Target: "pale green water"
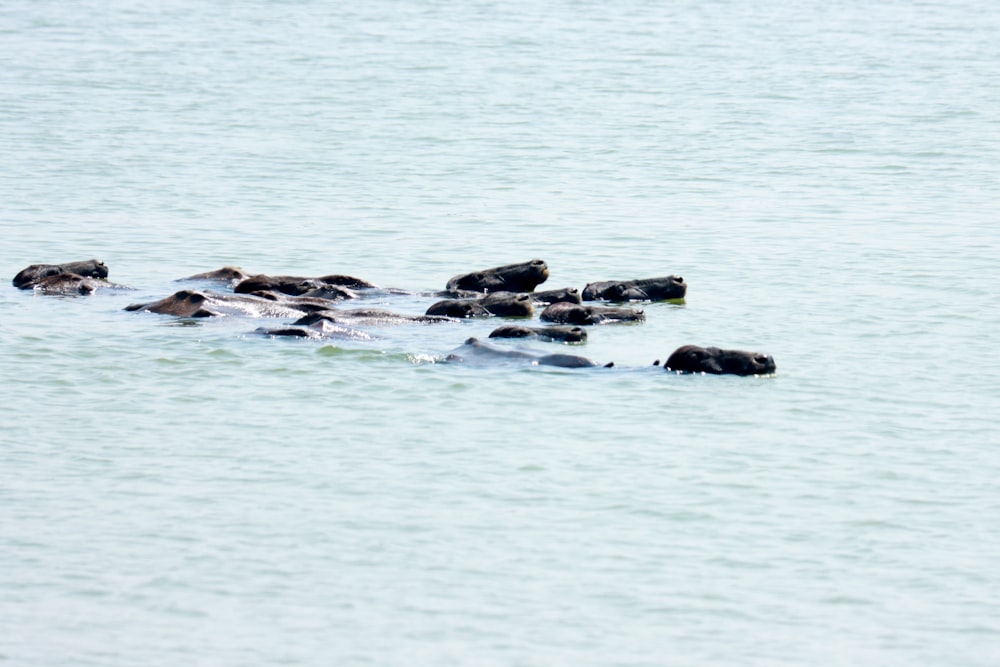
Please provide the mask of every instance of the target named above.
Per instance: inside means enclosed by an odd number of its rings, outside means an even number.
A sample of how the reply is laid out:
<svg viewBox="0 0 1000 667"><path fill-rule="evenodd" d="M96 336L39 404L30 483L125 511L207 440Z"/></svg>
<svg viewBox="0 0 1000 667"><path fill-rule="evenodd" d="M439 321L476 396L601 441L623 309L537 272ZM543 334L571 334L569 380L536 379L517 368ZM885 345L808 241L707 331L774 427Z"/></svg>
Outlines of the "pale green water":
<svg viewBox="0 0 1000 667"><path fill-rule="evenodd" d="M153 8L120 3L18 3L0 8L0 272L6 281L27 264L101 257L133 292L65 300L0 287L0 661L15 665L695 665L993 665L1000 662L1000 513L998 433L1000 110L1000 15L990 3L689 3L374 3L353 7L308 2L215 4L180 1ZM260 322L232 319L186 324L121 308L178 290L172 279L229 264L267 273L350 273L393 288L438 289L454 274L534 257L548 261L551 289L605 279L682 274L690 285L686 305L650 304L643 325L593 328L589 342L569 351L618 364L614 371L462 367L431 362L497 322L385 329L376 343L271 340L250 335ZM772 378L678 377L648 367L683 343L758 349L774 354L779 372ZM431 300L388 299L384 306L418 313Z"/></svg>

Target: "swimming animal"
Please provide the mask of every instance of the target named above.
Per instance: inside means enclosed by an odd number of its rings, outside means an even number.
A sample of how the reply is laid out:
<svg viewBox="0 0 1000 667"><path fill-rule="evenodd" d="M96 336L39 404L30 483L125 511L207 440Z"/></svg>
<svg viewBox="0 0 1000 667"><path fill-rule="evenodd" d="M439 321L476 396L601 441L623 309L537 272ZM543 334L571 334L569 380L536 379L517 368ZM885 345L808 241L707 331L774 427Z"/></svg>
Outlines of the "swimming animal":
<svg viewBox="0 0 1000 667"><path fill-rule="evenodd" d="M103 262L95 259L61 264L45 264L31 265L17 274L12 281L13 285L24 290L33 289L38 292L57 295L82 295L91 294L99 289L109 289L130 290L128 286L107 281L108 268Z"/></svg>
<svg viewBox="0 0 1000 667"><path fill-rule="evenodd" d="M244 280L250 276L239 267L227 266L216 270L201 273L179 279L177 281L184 281L205 280L236 283Z"/></svg>
<svg viewBox="0 0 1000 667"><path fill-rule="evenodd" d="M446 290L468 290L482 292L506 291L511 292L531 292L539 284L547 280L549 273L547 265L543 260L535 259L517 264L506 265L455 276L446 283Z"/></svg>
<svg viewBox="0 0 1000 667"><path fill-rule="evenodd" d="M531 292L531 296L536 304L547 305L558 302L564 302L580 304L582 300L580 292L577 288L562 288L552 290Z"/></svg>
<svg viewBox="0 0 1000 667"><path fill-rule="evenodd" d="M655 301L679 299L683 299L686 294L687 285L682 277L673 275L664 277L618 281L593 282L586 285L581 297L585 301L603 300L616 301Z"/></svg>
<svg viewBox="0 0 1000 667"><path fill-rule="evenodd" d="M667 370L684 373L732 374L744 376L773 374L776 370L776 364L772 356L768 354L738 350L722 349L715 347L702 347L694 345L683 345L673 352L664 365Z"/></svg>
<svg viewBox="0 0 1000 667"><path fill-rule="evenodd" d="M495 329L489 334L489 338L535 338L539 340L569 343L578 343L587 341L587 333L585 329L579 326L568 327L564 326L555 326L535 327L516 325L504 325Z"/></svg>
<svg viewBox="0 0 1000 667"><path fill-rule="evenodd" d="M132 304L126 307L125 311L143 311L189 318L198 318L240 315L255 317L300 317L304 312L313 309L312 305L305 307L297 307L292 300L275 300L256 295L223 293L209 291L181 290L167 297L153 302Z"/></svg>
<svg viewBox="0 0 1000 667"><path fill-rule="evenodd" d="M444 361L458 363L488 363L505 362L525 363L533 365L556 366L566 368L585 368L596 367L600 365L582 356L563 354L542 354L519 350L506 349L483 342L473 337L466 340L464 344L446 357ZM612 367L614 363L609 363L603 367Z"/></svg>
<svg viewBox="0 0 1000 667"><path fill-rule="evenodd" d="M561 324L585 325L602 324L617 322L626 322L643 321L645 317L644 311L628 308L575 304L564 302L557 302L548 306L540 315L540 320Z"/></svg>
<svg viewBox="0 0 1000 667"><path fill-rule="evenodd" d="M489 293L477 299L448 299L440 301L427 308L426 315L442 315L463 318L499 316L508 317L531 317L534 313L533 301L532 296L526 293L517 293L502 291Z"/></svg>
<svg viewBox="0 0 1000 667"><path fill-rule="evenodd" d="M233 289L237 293L251 293L262 290L272 290L295 296L309 295L324 298L340 298L344 299L357 297L353 290L376 288L375 285L362 279L343 275L328 275L314 278L293 276L273 276L258 274L246 278L235 285ZM323 296L324 293L332 296Z"/></svg>

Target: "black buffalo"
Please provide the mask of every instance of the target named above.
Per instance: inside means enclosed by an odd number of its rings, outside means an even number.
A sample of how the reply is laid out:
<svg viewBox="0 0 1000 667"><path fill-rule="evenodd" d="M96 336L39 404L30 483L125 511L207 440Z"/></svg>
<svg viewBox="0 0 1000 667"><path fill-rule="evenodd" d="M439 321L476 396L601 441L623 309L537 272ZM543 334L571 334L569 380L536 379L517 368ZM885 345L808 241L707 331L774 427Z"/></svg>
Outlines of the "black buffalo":
<svg viewBox="0 0 1000 667"><path fill-rule="evenodd" d="M568 368L583 368L596 367L600 365L582 356L563 354L541 354L518 350L509 350L483 342L476 338L468 338L463 345L445 358L447 362L469 363L484 362L491 363L507 361L532 365L554 366ZM610 367L614 364L608 364L604 367Z"/></svg>
<svg viewBox="0 0 1000 667"><path fill-rule="evenodd" d="M644 311L635 309L585 305L562 302L557 302L547 307L540 315L541 320L561 324L584 325L602 324L617 322L632 322L645 320Z"/></svg>
<svg viewBox="0 0 1000 667"><path fill-rule="evenodd" d="M293 276L273 276L258 274L244 279L235 285L233 292L247 294L263 290L275 291L294 296L313 296L338 300L356 298L355 290L376 288L374 284L359 278L341 275L328 275L314 278Z"/></svg>
<svg viewBox="0 0 1000 667"><path fill-rule="evenodd" d="M731 374L744 376L773 374L776 370L776 365L772 356L764 353L722 349L715 347L701 347L693 345L684 345L673 352L663 366L668 370L686 373Z"/></svg>
<svg viewBox="0 0 1000 667"><path fill-rule="evenodd" d="M446 299L431 305L426 311L426 315L439 315L462 318L499 316L506 317L531 317L534 313L534 309L532 296L526 293L494 292L476 299Z"/></svg>
<svg viewBox="0 0 1000 667"><path fill-rule="evenodd" d="M227 266L216 270L197 274L179 279L177 281L189 281L202 280L211 281L230 282L234 283L242 281L250 277L249 274L245 273L241 268L232 266Z"/></svg>
<svg viewBox="0 0 1000 667"><path fill-rule="evenodd" d="M619 281L609 281L589 283L585 287L581 296L584 301L604 300L615 301L657 301L679 299L685 298L687 286L682 277L670 275L665 277Z"/></svg>
<svg viewBox="0 0 1000 667"><path fill-rule="evenodd" d="M12 284L19 289L32 289L43 280L65 274L78 276L82 278L105 279L109 274L108 268L103 261L93 259L81 261L71 262L63 264L39 264L31 265L20 271L12 280Z"/></svg>
<svg viewBox="0 0 1000 667"><path fill-rule="evenodd" d="M292 324L299 326L311 326L321 321L341 326L388 326L406 324L431 324L453 322L458 322L455 318L444 316L402 314L382 309L372 308L361 308L346 310L337 310L333 309L313 312L303 316Z"/></svg>
<svg viewBox="0 0 1000 667"><path fill-rule="evenodd" d="M558 302L564 302L580 304L582 300L580 292L577 288L564 288L531 293L532 298L536 304L547 305Z"/></svg>
<svg viewBox="0 0 1000 667"><path fill-rule="evenodd" d="M505 325L495 329L490 333L489 338L534 338L544 341L552 341L570 343L586 342L587 338L586 330L578 326L556 326L534 327L515 325Z"/></svg>
<svg viewBox="0 0 1000 667"><path fill-rule="evenodd" d="M293 300L287 299L276 300L257 295L222 293L208 291L182 290L170 296L153 302L132 304L126 307L126 311L144 311L187 318L202 318L218 316L246 315L253 317L300 317L303 313L316 309L312 304L297 306Z"/></svg>
<svg viewBox="0 0 1000 667"><path fill-rule="evenodd" d="M527 262L497 267L453 277L447 282L446 290L450 291L461 290L469 290L479 292L507 291L512 292L530 292L547 279L549 274L547 264L539 259L534 259Z"/></svg>

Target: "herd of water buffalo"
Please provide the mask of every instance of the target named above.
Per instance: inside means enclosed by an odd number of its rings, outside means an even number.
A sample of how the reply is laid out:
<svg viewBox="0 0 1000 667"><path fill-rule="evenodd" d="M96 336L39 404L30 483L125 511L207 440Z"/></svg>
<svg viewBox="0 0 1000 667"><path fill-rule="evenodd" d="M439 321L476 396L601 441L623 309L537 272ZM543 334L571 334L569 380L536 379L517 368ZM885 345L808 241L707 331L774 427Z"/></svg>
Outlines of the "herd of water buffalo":
<svg viewBox="0 0 1000 667"><path fill-rule="evenodd" d="M259 318L295 319L291 325L256 330L263 335L311 338L372 338L364 329L392 324L450 322L461 319L486 317L531 318L539 307L542 326L507 324L494 329L489 338L532 338L569 343L586 341L588 325L645 320L645 312L622 304L647 301L681 300L688 287L681 276L590 283L581 291L575 288L535 291L550 275L545 261L535 260L458 275L448 281L444 291L421 295L441 298L420 315L403 314L376 308L339 308L342 302L377 296L408 294L405 290L384 289L358 278L341 275L313 277L250 275L233 266L180 279L184 281L217 282L224 290L184 289L157 301L128 305L126 310L151 312L186 318L241 315ZM107 280L109 268L97 259L58 264L34 264L22 270L12 280L14 287L43 293L68 295L89 294L101 289L131 289ZM764 353L684 345L673 352L663 365L667 370L682 373L753 375L773 374L777 368L772 357ZM535 364L568 367L596 366L590 359L570 354L541 354L501 348L470 337L461 348L447 357L447 361L461 361L470 356L493 356L525 360Z"/></svg>

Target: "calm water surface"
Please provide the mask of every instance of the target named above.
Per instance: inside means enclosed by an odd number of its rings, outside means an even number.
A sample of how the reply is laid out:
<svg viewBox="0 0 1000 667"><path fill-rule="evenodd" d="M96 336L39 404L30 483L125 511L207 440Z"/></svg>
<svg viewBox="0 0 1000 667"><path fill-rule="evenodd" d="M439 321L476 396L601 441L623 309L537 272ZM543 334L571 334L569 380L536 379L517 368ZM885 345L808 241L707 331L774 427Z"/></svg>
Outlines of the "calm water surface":
<svg viewBox="0 0 1000 667"><path fill-rule="evenodd" d="M916 665L996 665L1000 660L999 412L1000 246L1000 15L987 3L608 3L168 2L145 7L109 2L13 2L0 9L0 272L6 281L28 264L100 257L132 291L60 299L0 286L0 662L15 665ZM574 352L617 367L576 371L515 366L471 367L437 363L470 336L487 336L495 321L377 329L375 342L274 340L252 334L262 322L238 318L191 322L121 309L173 293L180 277L230 264L273 274L353 273L386 287L437 290L454 274L534 257L548 261L552 289L606 279L681 274L690 285L685 304L648 304L640 325L595 327L584 346L508 343L509 348ZM765 378L674 376L650 366L685 342L768 351L779 373ZM382 307L420 313L432 298L383 297Z"/></svg>

